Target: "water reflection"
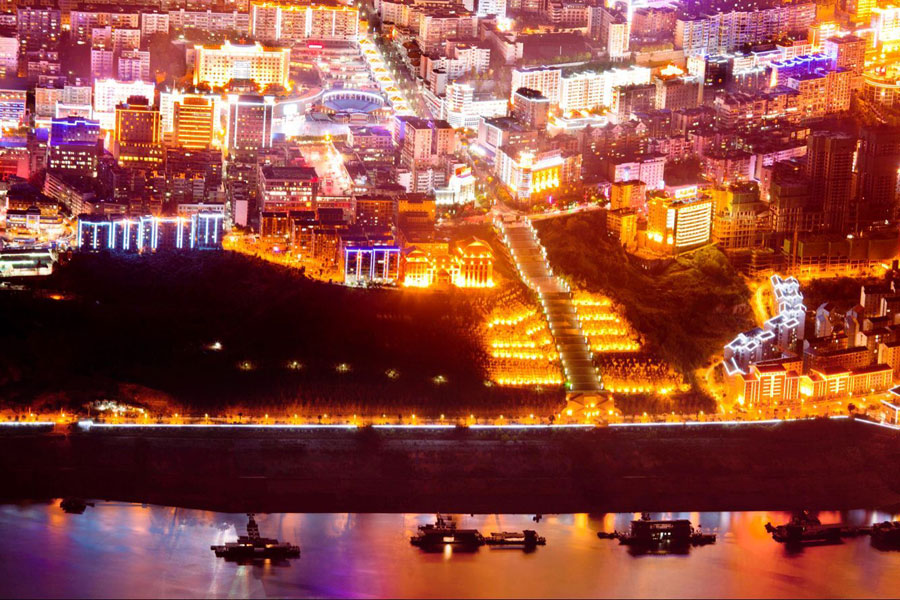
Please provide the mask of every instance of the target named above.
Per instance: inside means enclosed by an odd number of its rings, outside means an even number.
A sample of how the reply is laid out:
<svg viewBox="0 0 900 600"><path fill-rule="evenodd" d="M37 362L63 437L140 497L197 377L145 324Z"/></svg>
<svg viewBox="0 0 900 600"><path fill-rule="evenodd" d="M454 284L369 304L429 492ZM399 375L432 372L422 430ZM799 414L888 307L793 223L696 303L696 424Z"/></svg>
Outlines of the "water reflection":
<svg viewBox="0 0 900 600"><path fill-rule="evenodd" d="M0 531L6 543L0 546L0 593L6 596L242 597L501 596L534 597L725 597L730 596L781 597L854 596L895 597L900 586L900 552L880 552L864 537L848 539L837 545L808 548L794 555L767 535L763 524L786 522L790 514L758 512L706 513L652 513L653 518L684 518L719 536L715 545L692 548L688 555L634 556L613 540L597 539L597 531L625 531L639 514L597 514L547 515L537 524L530 515L458 515L460 526L477 528L483 532L534 529L547 538L547 545L532 553L495 551L484 546L471 554L442 548L439 553L423 553L408 543L418 526L435 520L431 514L286 514L256 515L262 535L299 544L303 555L285 567L270 563L243 565L217 559L208 547L234 540L246 525L246 516L162 507L99 502L81 515L65 515L57 505L0 506ZM820 512L822 523L841 521L858 526L899 518L870 511Z"/></svg>

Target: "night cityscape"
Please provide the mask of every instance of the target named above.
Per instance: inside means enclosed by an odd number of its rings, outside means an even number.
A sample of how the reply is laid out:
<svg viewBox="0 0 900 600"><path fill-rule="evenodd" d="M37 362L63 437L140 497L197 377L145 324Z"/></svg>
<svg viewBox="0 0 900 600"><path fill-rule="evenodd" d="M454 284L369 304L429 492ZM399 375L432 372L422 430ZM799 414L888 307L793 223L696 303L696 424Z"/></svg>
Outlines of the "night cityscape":
<svg viewBox="0 0 900 600"><path fill-rule="evenodd" d="M0 596L19 598L486 598L795 598L896 598L900 589L900 4L892 0L112 0L0 0L0 535Z"/></svg>

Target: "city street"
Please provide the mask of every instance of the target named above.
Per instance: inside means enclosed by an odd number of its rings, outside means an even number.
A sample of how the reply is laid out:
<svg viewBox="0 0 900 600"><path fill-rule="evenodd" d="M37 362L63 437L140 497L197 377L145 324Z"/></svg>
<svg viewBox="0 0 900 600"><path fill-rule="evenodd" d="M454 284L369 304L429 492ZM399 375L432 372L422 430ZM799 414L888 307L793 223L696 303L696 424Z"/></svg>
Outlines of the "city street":
<svg viewBox="0 0 900 600"><path fill-rule="evenodd" d="M397 116L412 116L418 113L423 114L424 103L408 82L408 77L404 73L402 68L398 68L397 60L391 57L384 44L379 41L379 33L362 35L359 42L370 69L380 88L390 101ZM410 98L414 99L411 103Z"/></svg>

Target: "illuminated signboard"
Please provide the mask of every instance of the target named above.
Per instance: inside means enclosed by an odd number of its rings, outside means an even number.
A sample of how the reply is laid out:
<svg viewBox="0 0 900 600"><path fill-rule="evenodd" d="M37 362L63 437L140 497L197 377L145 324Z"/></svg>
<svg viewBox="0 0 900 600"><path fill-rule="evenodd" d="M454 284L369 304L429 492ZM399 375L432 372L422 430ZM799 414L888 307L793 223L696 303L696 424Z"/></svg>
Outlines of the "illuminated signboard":
<svg viewBox="0 0 900 600"><path fill-rule="evenodd" d="M674 197L679 200L696 197L698 194L699 190L698 186L690 186L675 190Z"/></svg>

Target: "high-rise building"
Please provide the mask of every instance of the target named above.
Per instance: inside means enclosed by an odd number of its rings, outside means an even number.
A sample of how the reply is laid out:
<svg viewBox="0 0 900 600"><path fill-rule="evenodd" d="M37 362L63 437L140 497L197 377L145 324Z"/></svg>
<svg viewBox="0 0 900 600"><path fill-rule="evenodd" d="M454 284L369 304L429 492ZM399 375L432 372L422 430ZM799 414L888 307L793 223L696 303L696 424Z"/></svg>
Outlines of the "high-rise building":
<svg viewBox="0 0 900 600"><path fill-rule="evenodd" d="M845 112L850 109L853 72L847 69L819 69L814 72L800 74L788 78L787 87L798 91L796 115L801 119L818 119L830 114Z"/></svg>
<svg viewBox="0 0 900 600"><path fill-rule="evenodd" d="M816 22L816 3L809 3L780 4L761 9L756 7L739 10L691 14L681 16L676 20L675 39L676 48L683 49L686 55L707 54L723 54L734 50L745 44L757 43L780 38L793 31L805 31Z"/></svg>
<svg viewBox="0 0 900 600"><path fill-rule="evenodd" d="M443 7L423 12L418 21L418 29L417 42L424 51L429 52L443 45L447 39L471 39L477 37L478 27L478 16L462 8L447 9Z"/></svg>
<svg viewBox="0 0 900 600"><path fill-rule="evenodd" d="M450 123L444 120L433 120L414 117L401 116L396 118L394 130L395 142L399 148L401 164L408 174L409 183L405 185L408 191L418 193L429 193L446 182L445 163L456 150L456 134Z"/></svg>
<svg viewBox="0 0 900 600"><path fill-rule="evenodd" d="M821 198L822 202L824 225L828 230L837 233L844 233L852 223L853 216L853 167L857 141L854 137L845 134L820 131L810 135L807 142L806 175L809 180L812 198Z"/></svg>
<svg viewBox="0 0 900 600"><path fill-rule="evenodd" d="M640 39L672 39L675 31L677 11L670 6L648 6L633 10L631 22L631 35Z"/></svg>
<svg viewBox="0 0 900 600"><path fill-rule="evenodd" d="M45 83L49 81L64 82L66 77L63 74L59 50L38 50L25 53L19 65L19 73L25 75L29 84Z"/></svg>
<svg viewBox="0 0 900 600"><path fill-rule="evenodd" d="M103 27L96 26L91 29L90 34L90 43L92 47L103 47L111 49L113 48L112 34L113 30L111 26L108 25Z"/></svg>
<svg viewBox="0 0 900 600"><path fill-rule="evenodd" d="M356 224L364 227L375 228L390 228L396 220L397 202L395 198L388 196L360 196L356 198L355 218Z"/></svg>
<svg viewBox="0 0 900 600"><path fill-rule="evenodd" d="M73 41L81 43L86 43L91 41L91 33L94 27L105 25L108 21L108 13L103 13L86 10L74 10L69 12L69 28L71 32L71 37Z"/></svg>
<svg viewBox="0 0 900 600"><path fill-rule="evenodd" d="M484 119L479 123L478 136L478 146L485 151L487 155L493 157L499 148L507 144L537 143L538 138L541 133L534 129L526 127L516 119L505 117L506 118Z"/></svg>
<svg viewBox="0 0 900 600"><path fill-rule="evenodd" d="M436 96L430 92L426 92L426 101L431 109L432 116L446 120L453 128L466 128L476 130L481 118L490 118L507 115L508 109L508 99L487 94L477 93L475 87L469 84L460 82L456 82L446 85L444 96Z"/></svg>
<svg viewBox="0 0 900 600"><path fill-rule="evenodd" d="M618 68L599 70L587 70L575 72L562 77L560 89L559 107L562 111L579 110L591 110L601 107L611 107L615 101L615 91L618 87L651 83L651 71L648 67L633 66L626 69Z"/></svg>
<svg viewBox="0 0 900 600"><path fill-rule="evenodd" d="M216 149L188 149L180 147L167 147L165 155L165 183L168 196L170 200L179 204L188 202L199 203L220 202L222 190L222 153Z"/></svg>
<svg viewBox="0 0 900 600"><path fill-rule="evenodd" d="M549 99L552 106L556 106L560 100L562 69L550 67L524 67L512 69L511 101L515 91L521 88L529 88L539 92Z"/></svg>
<svg viewBox="0 0 900 600"><path fill-rule="evenodd" d="M17 75L18 61L19 43L17 38L13 36L2 36L0 39L0 78L12 77Z"/></svg>
<svg viewBox="0 0 900 600"><path fill-rule="evenodd" d="M32 7L19 7L17 10L16 23L21 54L42 50L56 50L59 44L61 27L61 14L59 9Z"/></svg>
<svg viewBox="0 0 900 600"><path fill-rule="evenodd" d="M120 166L139 167L151 167L159 164L163 159L163 150L161 142L160 116L159 111L152 107L149 100L144 97L130 97L127 102L116 107L115 116L115 136L112 151Z"/></svg>
<svg viewBox="0 0 900 600"><path fill-rule="evenodd" d="M114 77L114 53L111 49L101 48L91 48L91 77L95 79L102 79Z"/></svg>
<svg viewBox="0 0 900 600"><path fill-rule="evenodd" d="M636 85L628 85L614 88L611 108L612 118L619 122L627 122L631 114L639 112L645 112L654 109L656 104L657 89L655 84L648 83Z"/></svg>
<svg viewBox="0 0 900 600"><path fill-rule="evenodd" d="M143 12L140 16L140 27L142 36L147 37L157 33L169 34L170 20L168 13Z"/></svg>
<svg viewBox="0 0 900 600"><path fill-rule="evenodd" d="M274 98L270 96L251 95L234 95L228 98L228 124L226 145L230 152L254 152L262 148L271 147L273 134L272 126L274 106Z"/></svg>
<svg viewBox="0 0 900 600"><path fill-rule="evenodd" d="M640 154L634 155L628 154L619 156L609 156L604 160L607 179L612 182L624 182L638 180L646 184L646 190L657 190L665 188L664 173L666 161L665 156L656 154Z"/></svg>
<svg viewBox="0 0 900 600"><path fill-rule="evenodd" d="M575 184L581 180L582 156L579 152L567 152L555 147L542 147L529 144L505 145L498 149L495 164L495 175L506 186L513 198L520 201L526 201L535 196L553 193L558 187Z"/></svg>
<svg viewBox="0 0 900 600"><path fill-rule="evenodd" d="M359 14L357 6L314 4L298 5L286 2L264 2L254 1L250 7L250 23L252 35L259 40L270 43L283 43L290 45L310 39L319 40L341 40L354 41L358 38Z"/></svg>
<svg viewBox="0 0 900 600"><path fill-rule="evenodd" d="M52 119L48 147L48 170L64 172L87 177L96 177L99 158L102 154L102 141L99 122L75 117L69 117L60 119Z"/></svg>
<svg viewBox="0 0 900 600"><path fill-rule="evenodd" d="M900 6L875 7L872 11L871 30L873 30L873 47L883 53L891 53L900 49Z"/></svg>
<svg viewBox="0 0 900 600"><path fill-rule="evenodd" d="M631 210L640 210L644 212L646 208L646 184L638 179L626 181L617 181L612 183L609 190L610 204L612 210L626 209Z"/></svg>
<svg viewBox="0 0 900 600"><path fill-rule="evenodd" d="M820 71L832 69L834 61L831 56L823 52L798 56L787 59L771 61L764 65L769 76L769 87L787 85L789 79L808 74L814 74Z"/></svg>
<svg viewBox="0 0 900 600"><path fill-rule="evenodd" d="M252 80L263 89L270 84L289 88L290 48L268 48L260 44L238 45L226 41L222 46L195 46L194 84L205 83L217 87L222 87L232 80Z"/></svg>
<svg viewBox="0 0 900 600"><path fill-rule="evenodd" d="M92 110L91 102L92 90L91 86L77 85L66 85L62 87L54 87L48 86L39 86L35 88L35 116L41 118L63 117L57 107L62 107L63 111L83 112L85 116L91 116Z"/></svg>
<svg viewBox="0 0 900 600"><path fill-rule="evenodd" d="M240 36L250 35L250 16L244 3L242 12L236 9L229 10L230 6L223 6L219 2L205 9L201 6L194 10L182 8L169 11L169 23L170 31L178 33L191 29L196 29L213 33L220 33L227 37L236 33ZM222 7L214 11L212 7Z"/></svg>
<svg viewBox="0 0 900 600"><path fill-rule="evenodd" d="M550 0L548 3L547 11L550 22L554 25L567 28L586 28L589 24L591 7L587 4L578 0Z"/></svg>
<svg viewBox="0 0 900 600"><path fill-rule="evenodd" d="M900 130L895 127L881 126L879 127L863 127L860 133L860 143L857 161L857 168L859 179L859 216L861 225L886 221L897 217L898 189L900 182Z"/></svg>
<svg viewBox="0 0 900 600"><path fill-rule="evenodd" d="M858 23L864 25L868 25L871 18L872 12L876 7L876 0L840 0L839 4L841 9L854 23Z"/></svg>
<svg viewBox="0 0 900 600"><path fill-rule="evenodd" d="M398 117L396 130L401 151L401 162L410 168L420 161L432 162L443 156L446 156L455 152L456 144L455 132L448 122L440 120L430 120L413 117Z"/></svg>
<svg viewBox="0 0 900 600"><path fill-rule="evenodd" d="M174 139L175 145L184 148L194 149L207 148L212 144L215 130L215 108L210 98L199 96L189 96L175 103L173 120L174 124Z"/></svg>
<svg viewBox="0 0 900 600"><path fill-rule="evenodd" d="M195 97L203 99L214 107L214 121L217 127L222 123L227 116L226 104L228 98L223 98L220 94L208 93L198 93L190 91L169 88L161 90L159 94L159 106L161 117L162 129L164 136L174 134L174 126L175 104L184 102L186 98Z"/></svg>
<svg viewBox="0 0 900 600"><path fill-rule="evenodd" d="M117 70L117 79L124 81L132 81L137 80L150 81L150 52L138 50L125 50L120 52L118 59Z"/></svg>
<svg viewBox="0 0 900 600"><path fill-rule="evenodd" d="M648 194L648 206L649 212L647 234L648 246L658 251L669 253L675 253L697 247L710 242L711 236L713 205L713 198L700 194L694 189L692 194L688 194L683 197L671 196L661 192Z"/></svg>
<svg viewBox="0 0 900 600"><path fill-rule="evenodd" d="M714 243L727 252L761 248L769 231L769 206L760 199L758 186L755 182L734 184L730 186L714 189L713 196L715 203L712 232Z"/></svg>
<svg viewBox="0 0 900 600"><path fill-rule="evenodd" d="M11 80L9 85L4 85L0 84L0 125L7 127L19 127L25 123L27 100L27 91L23 85L15 80Z"/></svg>
<svg viewBox="0 0 900 600"><path fill-rule="evenodd" d="M822 204L821 198L813 198L809 181L801 170L788 163L775 163L772 176L768 189L768 193L771 227L773 234L774 247L781 248L784 241L805 234L821 231L823 227Z"/></svg>
<svg viewBox="0 0 900 600"><path fill-rule="evenodd" d="M443 51L423 55L419 72L421 76L429 82L429 87L437 94L442 93L441 85L467 75L472 72L483 73L489 69L490 63L491 49L488 45L457 41L448 42Z"/></svg>
<svg viewBox="0 0 900 600"><path fill-rule="evenodd" d="M538 91L527 88L521 88L513 92L513 97L512 116L526 127L539 130L543 130L547 127L549 115L550 103L549 99Z"/></svg>
<svg viewBox="0 0 900 600"><path fill-rule="evenodd" d="M68 25L74 39L80 42L86 42L90 40L93 29L98 28L110 27L114 29L139 29L142 15L137 9L128 10L110 6L111 3L103 2L107 5L105 11L97 2L75 7L75 10L71 10L68 15L63 14L64 25ZM61 4L65 4L66 0L61 0Z"/></svg>
<svg viewBox="0 0 900 600"><path fill-rule="evenodd" d="M601 106L602 101L604 77L602 72L594 71L584 71L561 78L561 84L559 106L562 111L591 110Z"/></svg>
<svg viewBox="0 0 900 600"><path fill-rule="evenodd" d="M130 50L136 50L140 48L141 38L141 33L140 29L111 28L110 42L113 50L119 53Z"/></svg>
<svg viewBox="0 0 900 600"><path fill-rule="evenodd" d="M293 211L315 209L319 185L319 180L316 170L311 167L290 167L260 166L258 176L260 200L260 211L265 213L272 212L285 213Z"/></svg>
<svg viewBox="0 0 900 600"><path fill-rule="evenodd" d="M150 99L154 98L155 88L153 83L141 81L132 81L128 82L111 79L102 79L94 81L94 118L100 121L102 129L110 130L115 128L115 113L117 105L128 102L129 97L138 96Z"/></svg>
<svg viewBox="0 0 900 600"><path fill-rule="evenodd" d="M823 45L823 52L831 59L833 68L843 68L848 69L857 77L862 75L865 65L866 41L863 39L854 35L847 35L840 37L837 36L828 38Z"/></svg>
<svg viewBox="0 0 900 600"><path fill-rule="evenodd" d="M623 59L629 54L630 32L630 25L626 15L612 8L601 5L591 6L588 21L588 37L598 40L610 59Z"/></svg>
<svg viewBox="0 0 900 600"><path fill-rule="evenodd" d="M490 16L505 17L507 8L507 0L479 0L476 13L478 17L488 17Z"/></svg>
<svg viewBox="0 0 900 600"><path fill-rule="evenodd" d="M682 74L668 76L662 73L652 78L656 88L655 108L674 110L696 107L702 103L703 95L703 78Z"/></svg>

